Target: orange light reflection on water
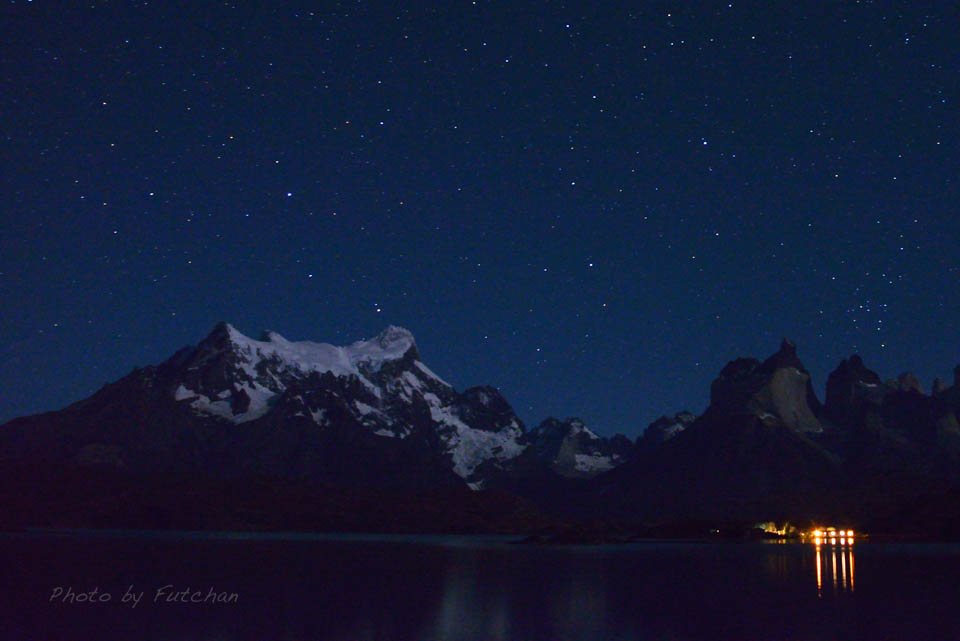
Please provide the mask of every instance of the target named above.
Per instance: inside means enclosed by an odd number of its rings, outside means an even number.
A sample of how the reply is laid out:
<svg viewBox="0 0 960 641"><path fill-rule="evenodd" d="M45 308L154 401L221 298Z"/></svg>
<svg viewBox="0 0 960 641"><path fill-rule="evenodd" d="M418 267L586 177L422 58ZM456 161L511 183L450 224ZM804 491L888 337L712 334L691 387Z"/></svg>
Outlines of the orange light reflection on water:
<svg viewBox="0 0 960 641"><path fill-rule="evenodd" d="M822 596L822 570L821 549L819 539L817 539L816 546L816 564L817 582L818 596Z"/></svg>
<svg viewBox="0 0 960 641"><path fill-rule="evenodd" d="M829 572L834 592L845 591L853 592L855 585L854 579L855 574L853 538L841 537L838 545L835 538L825 539L814 537L816 565L816 575L818 595L822 597L824 572ZM829 563L829 569L824 566L824 562ZM822 550L822 548L829 546L829 550Z"/></svg>
<svg viewBox="0 0 960 641"><path fill-rule="evenodd" d="M847 567L847 560L845 550L840 553L841 557L841 575L843 583L848 584Z"/></svg>

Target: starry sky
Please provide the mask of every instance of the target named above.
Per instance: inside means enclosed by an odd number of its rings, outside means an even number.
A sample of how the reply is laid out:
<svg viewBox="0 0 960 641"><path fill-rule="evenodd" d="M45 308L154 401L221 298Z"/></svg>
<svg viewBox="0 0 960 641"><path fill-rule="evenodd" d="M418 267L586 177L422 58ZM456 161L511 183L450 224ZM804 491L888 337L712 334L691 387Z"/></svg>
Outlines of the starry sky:
<svg viewBox="0 0 960 641"><path fill-rule="evenodd" d="M886 379L911 369L928 388L934 376L949 378L960 357L960 175L960 48L958 7L949 2L530 2L469 0L429 3L49 2L13 0L0 9L0 301L0 420L65 406L139 366L162 361L182 345L198 343L220 319L255 337L268 328L289 338L347 344L396 323L413 331L425 363L458 388L487 383L499 388L529 426L550 415L583 417L598 433L637 435L660 414L705 409L711 381L728 360L741 355L768 356L786 335L794 340L821 396L827 373L854 351Z"/></svg>

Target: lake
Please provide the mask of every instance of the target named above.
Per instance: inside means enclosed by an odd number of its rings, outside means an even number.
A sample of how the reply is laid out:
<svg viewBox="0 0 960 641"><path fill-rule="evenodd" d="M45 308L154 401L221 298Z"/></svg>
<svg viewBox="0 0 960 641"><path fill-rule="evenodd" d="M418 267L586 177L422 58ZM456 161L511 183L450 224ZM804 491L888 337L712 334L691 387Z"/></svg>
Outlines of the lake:
<svg viewBox="0 0 960 641"><path fill-rule="evenodd" d="M499 537L401 537L98 532L1 534L0 638L45 641L96 639L176 640L511 641L715 640L960 639L960 545L845 544L816 546L798 543L715 543L649 542L620 546L521 546Z"/></svg>

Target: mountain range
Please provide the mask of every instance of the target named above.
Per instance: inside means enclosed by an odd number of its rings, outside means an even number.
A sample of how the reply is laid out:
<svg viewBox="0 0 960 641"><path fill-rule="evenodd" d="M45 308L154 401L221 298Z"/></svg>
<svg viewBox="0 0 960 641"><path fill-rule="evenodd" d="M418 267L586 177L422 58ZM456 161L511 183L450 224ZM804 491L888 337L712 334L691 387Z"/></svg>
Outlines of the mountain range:
<svg viewBox="0 0 960 641"><path fill-rule="evenodd" d="M790 340L768 359L738 358L725 365L711 386L710 405L700 416L685 411L658 419L637 439L599 436L577 418L550 418L528 429L498 390L487 385L458 391L425 365L411 332L391 325L374 338L344 346L289 340L272 331L255 340L222 322L198 345L185 347L160 364L140 368L62 410L15 419L0 427L0 526L236 528L407 531L524 531L573 522L627 523L635 529L659 524L744 521L845 522L888 532L935 531L946 537L960 534L960 366L951 385L935 380L929 395L909 372L885 382L856 355L842 361L828 377L823 403Z"/></svg>

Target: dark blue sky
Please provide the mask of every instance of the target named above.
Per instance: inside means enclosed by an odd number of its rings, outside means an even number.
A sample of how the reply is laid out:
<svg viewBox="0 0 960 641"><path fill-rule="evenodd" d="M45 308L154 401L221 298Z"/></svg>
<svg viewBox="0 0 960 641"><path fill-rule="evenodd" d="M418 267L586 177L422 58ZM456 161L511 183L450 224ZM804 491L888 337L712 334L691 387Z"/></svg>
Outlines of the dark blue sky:
<svg viewBox="0 0 960 641"><path fill-rule="evenodd" d="M467 1L428 6L417 3L86 3L5 2L0 23L0 194L0 340L0 419L60 407L141 365L159 362L184 344L199 342L221 318L254 336L269 327L289 338L345 343L375 334L391 322L411 329L429 366L459 388L482 383L498 386L529 424L551 415L580 415L599 432L637 434L659 414L706 406L710 380L737 355L768 356L784 335L794 339L821 393L827 372L855 350L886 379L910 368L928 385L959 362L960 174L960 14L953 3L791 2L522 3Z"/></svg>

